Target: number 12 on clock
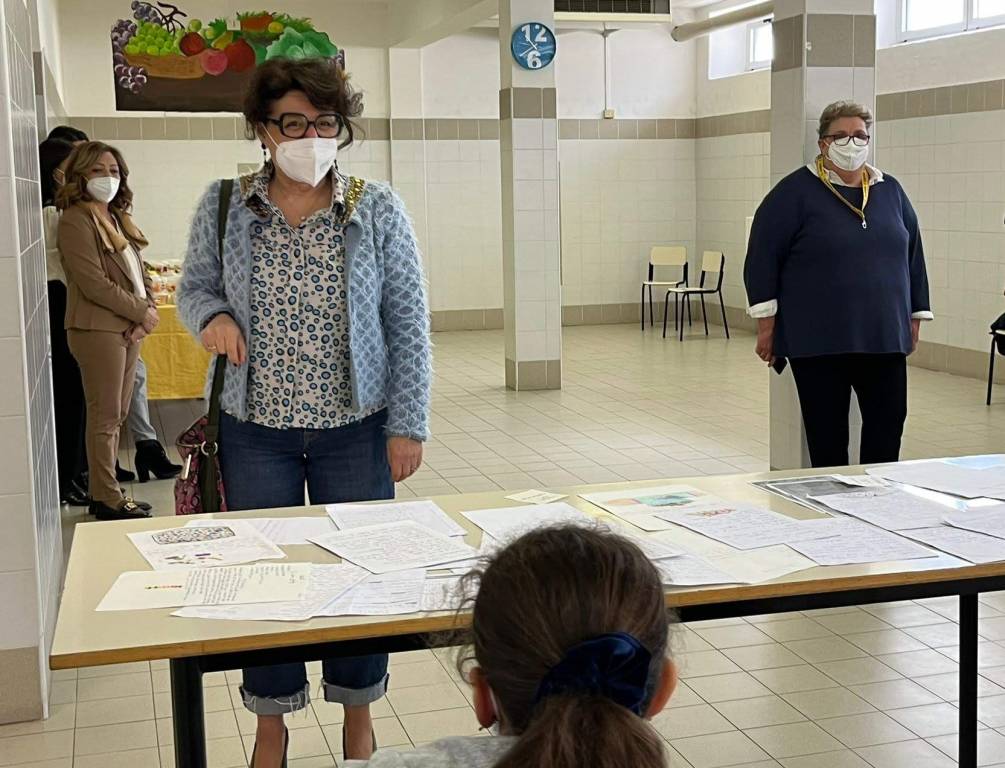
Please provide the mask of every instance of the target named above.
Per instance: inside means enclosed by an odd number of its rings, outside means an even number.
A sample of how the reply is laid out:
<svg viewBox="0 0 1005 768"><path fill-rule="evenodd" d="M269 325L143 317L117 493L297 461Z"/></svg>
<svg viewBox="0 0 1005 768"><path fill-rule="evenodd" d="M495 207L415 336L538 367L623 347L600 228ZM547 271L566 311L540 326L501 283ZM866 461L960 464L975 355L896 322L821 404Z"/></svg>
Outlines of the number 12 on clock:
<svg viewBox="0 0 1005 768"><path fill-rule="evenodd" d="M541 69L547 66L553 61L556 51L556 41L553 31L543 24L532 22L521 25L514 30L511 40L511 53L519 65L526 69L533 70Z"/></svg>

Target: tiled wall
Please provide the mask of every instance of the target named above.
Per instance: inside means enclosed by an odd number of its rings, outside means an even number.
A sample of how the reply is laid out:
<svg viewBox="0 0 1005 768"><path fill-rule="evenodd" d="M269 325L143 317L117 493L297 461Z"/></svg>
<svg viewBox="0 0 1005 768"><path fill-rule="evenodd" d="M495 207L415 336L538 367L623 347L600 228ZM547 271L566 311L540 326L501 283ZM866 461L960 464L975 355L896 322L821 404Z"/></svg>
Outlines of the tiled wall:
<svg viewBox="0 0 1005 768"><path fill-rule="evenodd" d="M45 660L55 618L61 576L62 552L58 495L56 491L51 379L48 351L48 319L45 298L45 264L38 183L35 84L33 75L31 18L22 0L5 0L0 18L0 91L0 215L6 223L0 243L0 354L5 363L0 374L0 444L6 447L0 462L0 513L4 534L0 542L0 591L4 596L3 620L0 624L0 679L18 681L0 689L0 722L37 718L43 714L47 678Z"/></svg>

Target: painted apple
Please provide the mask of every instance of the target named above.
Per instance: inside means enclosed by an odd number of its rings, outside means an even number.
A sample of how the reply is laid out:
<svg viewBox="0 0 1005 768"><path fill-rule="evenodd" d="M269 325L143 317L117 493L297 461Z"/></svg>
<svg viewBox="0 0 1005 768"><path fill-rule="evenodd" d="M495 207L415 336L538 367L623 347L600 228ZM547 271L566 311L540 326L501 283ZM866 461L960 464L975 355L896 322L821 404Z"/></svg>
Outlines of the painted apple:
<svg viewBox="0 0 1005 768"><path fill-rule="evenodd" d="M197 32L192 31L183 36L179 43L179 48L184 55L189 57L199 55L206 47L206 42L204 37Z"/></svg>
<svg viewBox="0 0 1005 768"><path fill-rule="evenodd" d="M200 63L203 69L207 74L215 76L222 74L227 69L228 63L228 59L226 55L223 51L212 49L206 49L199 54Z"/></svg>
<svg viewBox="0 0 1005 768"><path fill-rule="evenodd" d="M238 72L243 72L255 66L256 62L256 55L255 51L249 43L242 39L235 42L229 45L224 49L224 53L228 62L228 68L233 71Z"/></svg>

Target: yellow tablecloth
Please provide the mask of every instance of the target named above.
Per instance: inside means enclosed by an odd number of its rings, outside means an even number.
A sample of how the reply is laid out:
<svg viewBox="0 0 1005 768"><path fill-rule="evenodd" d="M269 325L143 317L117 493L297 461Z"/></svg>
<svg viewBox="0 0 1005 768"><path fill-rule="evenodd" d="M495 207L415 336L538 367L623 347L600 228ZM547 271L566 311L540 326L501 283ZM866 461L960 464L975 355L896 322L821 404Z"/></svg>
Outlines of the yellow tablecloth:
<svg viewBox="0 0 1005 768"><path fill-rule="evenodd" d="M148 399L153 400L198 398L203 396L205 378L211 357L183 326L177 315L177 308L172 304L158 307L160 323L153 333L144 340L140 353L148 369Z"/></svg>

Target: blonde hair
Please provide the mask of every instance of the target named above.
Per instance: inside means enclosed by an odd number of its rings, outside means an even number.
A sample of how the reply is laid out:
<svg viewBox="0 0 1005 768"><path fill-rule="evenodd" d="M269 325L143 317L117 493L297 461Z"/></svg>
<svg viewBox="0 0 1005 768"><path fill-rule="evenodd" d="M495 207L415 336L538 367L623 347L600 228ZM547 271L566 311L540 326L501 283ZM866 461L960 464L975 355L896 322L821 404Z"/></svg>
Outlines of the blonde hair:
<svg viewBox="0 0 1005 768"><path fill-rule="evenodd" d="M65 182L56 193L56 205L60 210L64 210L81 201L89 202L93 199L87 191L88 172L106 152L112 154L119 169L119 188L115 198L108 204L112 210L128 213L132 206L133 194L127 183L129 172L121 152L116 148L102 142L90 141L76 146L67 160L64 174Z"/></svg>
<svg viewBox="0 0 1005 768"><path fill-rule="evenodd" d="M828 133L831 126L836 120L847 117L860 118L866 123L866 130L871 129L873 122L873 115L868 108L856 102L848 101L837 101L826 106L820 116L818 131L818 137L822 138Z"/></svg>

